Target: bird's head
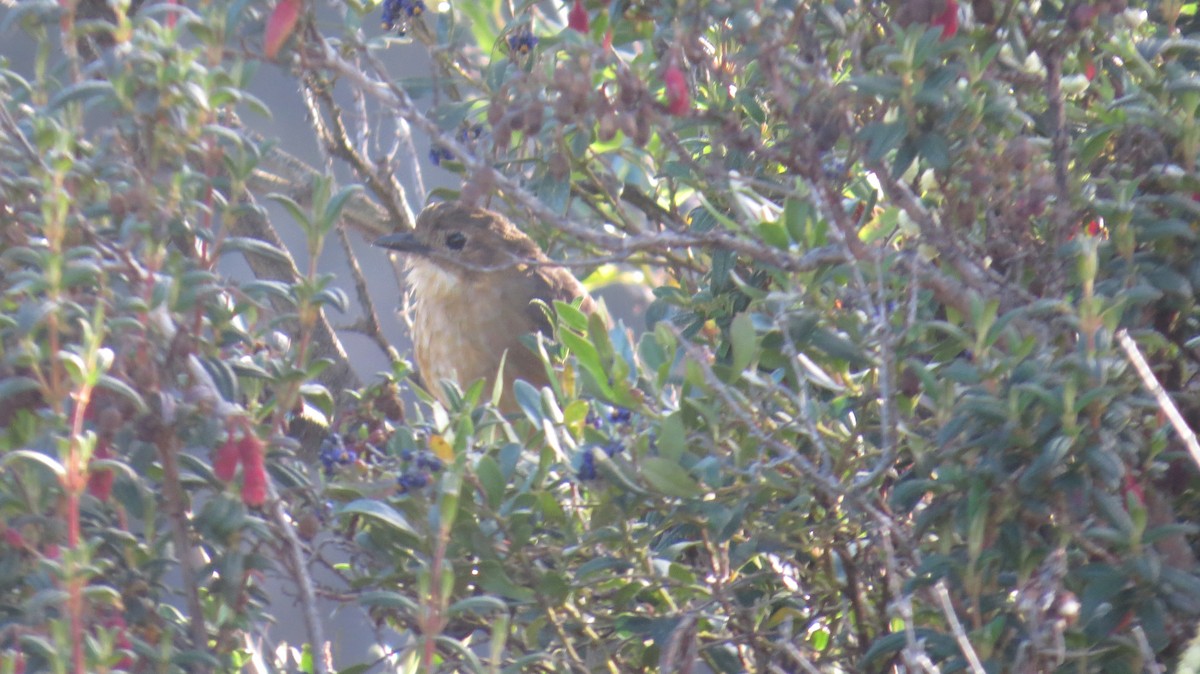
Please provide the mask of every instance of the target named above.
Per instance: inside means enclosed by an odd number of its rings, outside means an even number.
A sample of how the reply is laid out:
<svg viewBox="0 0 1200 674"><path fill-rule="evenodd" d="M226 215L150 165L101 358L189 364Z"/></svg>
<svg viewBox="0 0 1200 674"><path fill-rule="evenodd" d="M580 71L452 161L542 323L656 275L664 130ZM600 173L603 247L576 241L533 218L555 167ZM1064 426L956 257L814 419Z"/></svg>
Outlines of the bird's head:
<svg viewBox="0 0 1200 674"><path fill-rule="evenodd" d="M501 215L484 209L448 202L431 204L422 211L413 230L384 236L376 241L376 245L407 254L414 270L429 266L459 277L501 272L515 268L523 263L534 261L544 261L545 257L537 244Z"/></svg>

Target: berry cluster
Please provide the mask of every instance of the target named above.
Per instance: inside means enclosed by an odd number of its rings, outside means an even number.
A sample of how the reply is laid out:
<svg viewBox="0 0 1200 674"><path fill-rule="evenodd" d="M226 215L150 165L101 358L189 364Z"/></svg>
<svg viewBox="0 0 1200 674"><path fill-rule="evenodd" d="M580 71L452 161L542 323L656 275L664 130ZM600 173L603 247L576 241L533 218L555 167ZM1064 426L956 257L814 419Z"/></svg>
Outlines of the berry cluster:
<svg viewBox="0 0 1200 674"><path fill-rule="evenodd" d="M597 473L595 463L595 455L592 450L594 445L585 446L578 471L577 476L580 481L590 481L597 478ZM624 451L625 447L624 443L620 439L611 441L599 448L610 458L611 458Z"/></svg>
<svg viewBox="0 0 1200 674"><path fill-rule="evenodd" d="M408 20L423 13L426 8L425 3L421 0L384 0L382 8L382 20L383 26L387 31L397 30L402 36L406 31L406 27Z"/></svg>
<svg viewBox="0 0 1200 674"><path fill-rule="evenodd" d="M525 55L531 52L538 43L538 38L532 34L531 30L528 26L524 26L508 37L508 44L510 51L514 54Z"/></svg>
<svg viewBox="0 0 1200 674"><path fill-rule="evenodd" d="M610 439L603 443L597 442L586 445L583 449L577 474L577 478L582 481L590 481L597 478L594 449L599 447L610 459L626 449L625 441L620 438L615 438L610 435ZM603 431L606 425L612 425L611 431L616 431L629 425L632 419L632 411L626 408L613 406L605 416L593 410L588 413L586 422L590 427L599 431Z"/></svg>
<svg viewBox="0 0 1200 674"><path fill-rule="evenodd" d="M399 454L400 459L406 464L406 468L397 478L397 483L402 493L419 490L430 484L432 480L432 475L444 470L444 462L428 450L414 450L404 449Z"/></svg>
<svg viewBox="0 0 1200 674"><path fill-rule="evenodd" d="M322 442L318 457L324 468L326 475L332 475L336 466L343 466L353 464L358 458L357 452L352 448L346 446L341 435L337 433L329 433Z"/></svg>
<svg viewBox="0 0 1200 674"><path fill-rule="evenodd" d="M470 146L473 141L479 139L483 133L483 126L479 124L469 126L464 126L455 137L459 143ZM434 144L429 151L429 159L433 165L439 166L441 162L451 160L454 158L449 149L439 144Z"/></svg>

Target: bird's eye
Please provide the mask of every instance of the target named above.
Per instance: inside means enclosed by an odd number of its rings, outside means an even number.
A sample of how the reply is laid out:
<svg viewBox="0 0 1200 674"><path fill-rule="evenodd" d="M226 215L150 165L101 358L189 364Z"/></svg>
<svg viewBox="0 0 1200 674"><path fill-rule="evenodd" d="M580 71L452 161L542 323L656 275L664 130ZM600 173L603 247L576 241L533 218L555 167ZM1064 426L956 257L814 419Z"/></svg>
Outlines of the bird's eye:
<svg viewBox="0 0 1200 674"><path fill-rule="evenodd" d="M446 246L452 250L462 250L466 243L466 236L460 232L452 232L446 236L445 242Z"/></svg>

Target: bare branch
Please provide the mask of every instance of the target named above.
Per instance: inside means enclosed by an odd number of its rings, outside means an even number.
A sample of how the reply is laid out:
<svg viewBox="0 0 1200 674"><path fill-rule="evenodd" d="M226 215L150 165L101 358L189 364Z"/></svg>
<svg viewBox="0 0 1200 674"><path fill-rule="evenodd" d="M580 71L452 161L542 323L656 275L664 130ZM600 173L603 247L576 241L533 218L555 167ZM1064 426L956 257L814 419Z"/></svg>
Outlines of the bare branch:
<svg viewBox="0 0 1200 674"><path fill-rule="evenodd" d="M1122 328L1116 332L1116 337L1130 362L1134 367L1146 389L1152 393L1160 409L1167 417L1187 448L1194 462L1200 467L1200 443L1173 401L1156 378L1149 364L1141 353L1139 348L1126 329Z"/></svg>

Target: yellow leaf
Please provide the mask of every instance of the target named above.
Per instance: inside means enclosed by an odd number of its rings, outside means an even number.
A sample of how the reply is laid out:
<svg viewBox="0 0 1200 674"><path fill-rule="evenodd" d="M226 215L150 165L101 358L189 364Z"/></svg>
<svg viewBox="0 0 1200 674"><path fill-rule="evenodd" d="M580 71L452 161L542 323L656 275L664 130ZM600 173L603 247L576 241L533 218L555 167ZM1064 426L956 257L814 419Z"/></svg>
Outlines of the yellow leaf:
<svg viewBox="0 0 1200 674"><path fill-rule="evenodd" d="M434 435L429 438L429 449L440 459L445 462L450 463L454 461L454 450L451 444L440 435Z"/></svg>

